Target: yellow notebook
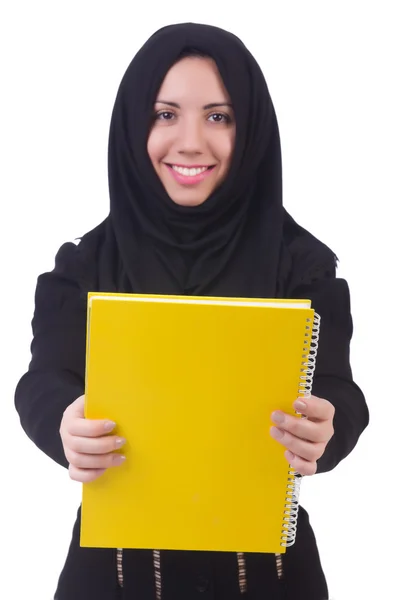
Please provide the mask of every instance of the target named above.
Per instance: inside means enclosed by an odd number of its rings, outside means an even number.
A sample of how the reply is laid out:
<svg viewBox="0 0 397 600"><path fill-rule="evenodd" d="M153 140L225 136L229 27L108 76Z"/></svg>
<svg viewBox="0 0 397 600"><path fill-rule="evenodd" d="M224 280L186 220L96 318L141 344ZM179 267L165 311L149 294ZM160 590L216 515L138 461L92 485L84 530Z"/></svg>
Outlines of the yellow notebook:
<svg viewBox="0 0 397 600"><path fill-rule="evenodd" d="M307 300L266 300L89 293L88 302L86 384L86 417L91 419L106 418L118 423L115 432L128 441L121 451L127 458L123 466L110 468L98 480L83 485L81 547L97 547L282 553L295 539L300 481L283 456L285 449L270 436L271 413L278 408L294 415L292 404L297 397L309 394L314 370L320 320Z"/></svg>

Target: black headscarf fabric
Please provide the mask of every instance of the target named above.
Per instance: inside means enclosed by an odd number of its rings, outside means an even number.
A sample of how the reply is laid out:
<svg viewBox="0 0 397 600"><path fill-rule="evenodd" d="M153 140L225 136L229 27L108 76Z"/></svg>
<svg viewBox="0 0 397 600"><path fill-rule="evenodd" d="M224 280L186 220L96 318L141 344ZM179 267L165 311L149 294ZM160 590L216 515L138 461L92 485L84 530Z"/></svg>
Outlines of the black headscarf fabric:
<svg viewBox="0 0 397 600"><path fill-rule="evenodd" d="M217 296L274 297L280 294L280 269L285 267L285 238L287 230L309 235L296 225L283 208L281 152L277 118L262 71L253 56L236 36L217 27L189 23L163 27L151 37L132 60L120 84L111 120L108 161L110 202L110 214L105 223L106 234L99 260L99 278L103 289L138 293L183 294ZM200 206L188 207L175 204L167 194L151 163L147 150L147 140L153 120L153 112L157 94L168 71L182 56L192 50L207 55L215 61L233 105L236 124L236 139L230 169L224 183ZM314 238L309 238L321 249L325 262L335 261L333 254Z"/></svg>

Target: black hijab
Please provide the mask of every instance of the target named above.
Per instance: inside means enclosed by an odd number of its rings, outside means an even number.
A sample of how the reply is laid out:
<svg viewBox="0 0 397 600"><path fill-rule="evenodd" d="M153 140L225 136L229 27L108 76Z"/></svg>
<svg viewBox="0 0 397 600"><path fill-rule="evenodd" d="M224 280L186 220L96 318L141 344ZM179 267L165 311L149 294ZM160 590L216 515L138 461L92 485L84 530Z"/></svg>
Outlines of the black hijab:
<svg viewBox="0 0 397 600"><path fill-rule="evenodd" d="M216 27L189 23L164 27L151 36L131 62L120 84L113 111L110 130L108 160L110 203L110 214L104 223L104 238L99 257L99 287L104 290L141 293L184 294L217 296L274 297L284 294L287 275L296 267L288 249L292 240L305 240L309 245L302 254L306 267L330 269L335 265L335 257L331 251L295 223L283 208L281 153L277 118L262 71L253 56L236 36ZM236 140L229 173L221 186L200 206L188 207L175 204L166 193L153 167L146 149L157 94L167 72L180 58L190 52L206 55L215 61L233 105L236 124Z"/></svg>

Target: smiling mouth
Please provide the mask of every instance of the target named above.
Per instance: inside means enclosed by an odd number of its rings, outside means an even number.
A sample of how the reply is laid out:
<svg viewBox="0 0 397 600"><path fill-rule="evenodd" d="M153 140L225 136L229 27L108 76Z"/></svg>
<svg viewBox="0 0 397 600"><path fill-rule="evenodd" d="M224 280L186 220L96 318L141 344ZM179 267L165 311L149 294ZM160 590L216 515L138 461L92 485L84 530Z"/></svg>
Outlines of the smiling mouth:
<svg viewBox="0 0 397 600"><path fill-rule="evenodd" d="M193 166L186 166L164 163L170 174L178 184L184 187L193 187L198 185L211 175L216 165L206 166L201 166L197 165Z"/></svg>
<svg viewBox="0 0 397 600"><path fill-rule="evenodd" d="M214 169L215 165L203 166L196 165L194 166L186 166L178 165L167 163L165 163L167 167L171 169L176 173L182 176L187 177L196 177L210 171Z"/></svg>

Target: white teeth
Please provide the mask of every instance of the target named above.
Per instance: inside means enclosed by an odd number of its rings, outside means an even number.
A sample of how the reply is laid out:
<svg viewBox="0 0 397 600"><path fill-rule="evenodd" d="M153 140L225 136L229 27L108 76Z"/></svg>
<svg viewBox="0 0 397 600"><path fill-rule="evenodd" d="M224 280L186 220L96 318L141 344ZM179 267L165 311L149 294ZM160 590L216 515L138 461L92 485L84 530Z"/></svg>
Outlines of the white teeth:
<svg viewBox="0 0 397 600"><path fill-rule="evenodd" d="M179 166L172 165L173 170L185 176L195 176L202 173L208 169L208 167L194 168L179 167Z"/></svg>

